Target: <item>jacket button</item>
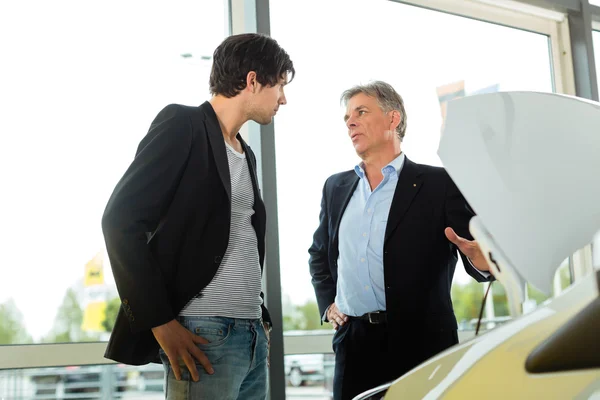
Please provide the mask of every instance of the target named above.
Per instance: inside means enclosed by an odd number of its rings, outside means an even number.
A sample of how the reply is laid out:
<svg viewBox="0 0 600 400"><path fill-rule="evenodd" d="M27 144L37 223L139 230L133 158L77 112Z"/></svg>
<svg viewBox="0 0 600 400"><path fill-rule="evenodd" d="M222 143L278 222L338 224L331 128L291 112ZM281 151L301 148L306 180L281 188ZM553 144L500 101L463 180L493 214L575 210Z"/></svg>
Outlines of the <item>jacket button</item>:
<svg viewBox="0 0 600 400"><path fill-rule="evenodd" d="M214 262L215 264L219 264L221 262L222 258L221 256L215 256L214 258Z"/></svg>

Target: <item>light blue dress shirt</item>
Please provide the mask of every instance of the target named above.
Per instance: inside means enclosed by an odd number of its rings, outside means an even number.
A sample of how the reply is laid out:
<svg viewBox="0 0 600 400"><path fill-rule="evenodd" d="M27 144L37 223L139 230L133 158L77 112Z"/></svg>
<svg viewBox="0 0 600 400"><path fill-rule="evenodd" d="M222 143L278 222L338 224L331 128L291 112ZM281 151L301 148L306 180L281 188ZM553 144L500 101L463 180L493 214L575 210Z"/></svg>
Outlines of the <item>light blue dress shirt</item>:
<svg viewBox="0 0 600 400"><path fill-rule="evenodd" d="M337 291L335 301L338 308L342 313L351 316L360 316L366 313L386 309L383 255L383 242L389 213L400 173L404 164L405 157L403 152L382 169L383 181L372 191L362 163L356 166L355 171L359 178L357 186L343 214L339 229L339 249Z"/></svg>

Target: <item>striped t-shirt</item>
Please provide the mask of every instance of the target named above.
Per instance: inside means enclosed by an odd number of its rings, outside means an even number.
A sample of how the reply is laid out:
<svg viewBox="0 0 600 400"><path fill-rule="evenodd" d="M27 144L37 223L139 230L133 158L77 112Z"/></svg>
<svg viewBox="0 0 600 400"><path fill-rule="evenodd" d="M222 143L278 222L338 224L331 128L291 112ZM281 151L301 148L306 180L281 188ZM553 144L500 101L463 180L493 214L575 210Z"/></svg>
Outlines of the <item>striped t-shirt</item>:
<svg viewBox="0 0 600 400"><path fill-rule="evenodd" d="M238 153L225 141L226 146L231 180L231 209L230 232L228 246L221 263L212 281L202 290L201 294L190 301L179 314L183 316L218 316L236 318L257 319L261 317L261 274L256 233L250 219L254 213L254 193L248 165L245 154Z"/></svg>

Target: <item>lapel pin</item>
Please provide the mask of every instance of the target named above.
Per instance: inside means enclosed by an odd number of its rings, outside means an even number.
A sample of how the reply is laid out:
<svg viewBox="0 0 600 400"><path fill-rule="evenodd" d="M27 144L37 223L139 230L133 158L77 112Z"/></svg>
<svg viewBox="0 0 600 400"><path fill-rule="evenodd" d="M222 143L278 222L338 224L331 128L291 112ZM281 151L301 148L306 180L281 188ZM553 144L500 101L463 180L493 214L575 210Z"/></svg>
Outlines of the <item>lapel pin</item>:
<svg viewBox="0 0 600 400"><path fill-rule="evenodd" d="M413 184L413 187L416 187L416 184Z"/></svg>

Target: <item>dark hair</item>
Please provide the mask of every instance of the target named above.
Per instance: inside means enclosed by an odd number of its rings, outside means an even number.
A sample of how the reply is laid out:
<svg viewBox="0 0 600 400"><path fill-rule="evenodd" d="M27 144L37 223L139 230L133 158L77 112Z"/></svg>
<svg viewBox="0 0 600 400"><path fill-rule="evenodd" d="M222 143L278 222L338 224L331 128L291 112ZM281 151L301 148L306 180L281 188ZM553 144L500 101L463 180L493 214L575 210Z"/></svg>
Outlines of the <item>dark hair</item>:
<svg viewBox="0 0 600 400"><path fill-rule="evenodd" d="M400 123L396 129L396 132L402 142L405 135L407 124L407 116L402 98L390 84L382 81L375 81L364 85L357 85L343 92L341 100L345 106L351 98L360 93L366 94L367 96L374 97L378 102L381 109L385 112L395 110L399 111L401 115L401 119Z"/></svg>
<svg viewBox="0 0 600 400"><path fill-rule="evenodd" d="M274 39L262 34L247 33L227 37L215 50L213 56L213 63L209 83L211 94L233 97L246 87L247 74L251 71L256 72L257 80L261 85L274 86L288 73L288 83L293 79L295 72L293 64L288 54L278 44Z"/></svg>

